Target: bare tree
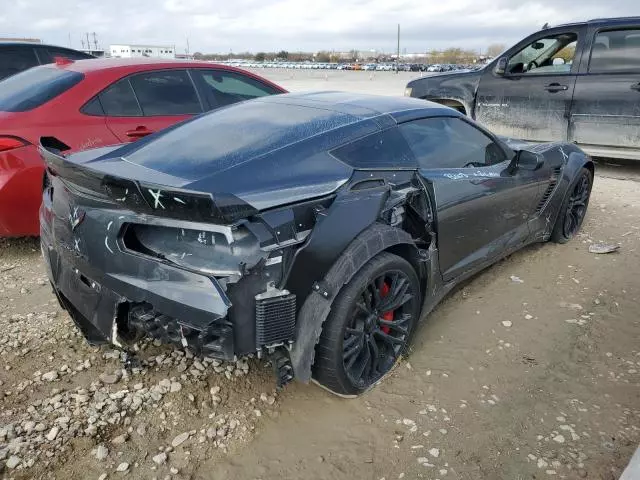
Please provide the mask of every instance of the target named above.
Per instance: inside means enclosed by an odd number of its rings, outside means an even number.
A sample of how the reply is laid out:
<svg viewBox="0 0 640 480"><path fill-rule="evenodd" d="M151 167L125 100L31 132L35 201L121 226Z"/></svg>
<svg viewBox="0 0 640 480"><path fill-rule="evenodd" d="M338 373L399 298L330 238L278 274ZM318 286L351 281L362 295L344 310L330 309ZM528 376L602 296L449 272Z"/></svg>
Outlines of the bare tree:
<svg viewBox="0 0 640 480"><path fill-rule="evenodd" d="M497 44L491 44L487 49L487 55L490 57L496 57L498 56L506 50L506 46L503 44L495 43Z"/></svg>

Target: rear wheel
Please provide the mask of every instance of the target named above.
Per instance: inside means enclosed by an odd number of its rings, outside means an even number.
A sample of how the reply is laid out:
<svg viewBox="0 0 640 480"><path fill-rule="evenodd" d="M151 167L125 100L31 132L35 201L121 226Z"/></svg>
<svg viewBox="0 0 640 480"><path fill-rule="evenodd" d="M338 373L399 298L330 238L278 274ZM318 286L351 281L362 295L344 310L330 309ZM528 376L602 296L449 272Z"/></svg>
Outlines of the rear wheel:
<svg viewBox="0 0 640 480"><path fill-rule="evenodd" d="M420 314L421 303L420 282L414 269L405 259L389 253L383 252L368 262L340 291L324 324L320 340L317 346L313 372L314 379L336 394L350 396L357 395L367 390L389 372L406 349L412 332Z"/></svg>
<svg viewBox="0 0 640 480"><path fill-rule="evenodd" d="M588 206L593 180L593 176L590 170L586 168L582 168L576 179L569 189L569 194L562 205L552 233L551 238L554 242L561 243L566 243L577 234L583 222Z"/></svg>

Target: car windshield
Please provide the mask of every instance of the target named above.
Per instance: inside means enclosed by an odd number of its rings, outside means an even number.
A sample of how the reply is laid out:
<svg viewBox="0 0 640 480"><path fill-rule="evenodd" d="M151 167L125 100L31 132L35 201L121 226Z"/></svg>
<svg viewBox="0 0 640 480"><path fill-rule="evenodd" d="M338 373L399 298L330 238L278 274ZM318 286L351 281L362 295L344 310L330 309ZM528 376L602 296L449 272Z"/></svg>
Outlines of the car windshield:
<svg viewBox="0 0 640 480"><path fill-rule="evenodd" d="M81 73L63 70L55 67L35 67L12 76L0 81L0 111L9 112L24 112L38 107L66 91L81 81L84 77Z"/></svg>

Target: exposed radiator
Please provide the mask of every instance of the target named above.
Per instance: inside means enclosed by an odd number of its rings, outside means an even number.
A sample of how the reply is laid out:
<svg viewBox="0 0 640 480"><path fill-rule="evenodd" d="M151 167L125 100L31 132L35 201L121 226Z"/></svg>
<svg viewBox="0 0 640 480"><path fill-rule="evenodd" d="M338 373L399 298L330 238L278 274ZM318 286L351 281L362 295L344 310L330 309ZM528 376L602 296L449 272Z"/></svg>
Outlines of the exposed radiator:
<svg viewBox="0 0 640 480"><path fill-rule="evenodd" d="M262 294L256 295L256 340L258 349L264 346L272 346L286 342L293 339L295 329L296 311L296 298L295 294L290 294L288 291L284 290L275 294L268 291Z"/></svg>

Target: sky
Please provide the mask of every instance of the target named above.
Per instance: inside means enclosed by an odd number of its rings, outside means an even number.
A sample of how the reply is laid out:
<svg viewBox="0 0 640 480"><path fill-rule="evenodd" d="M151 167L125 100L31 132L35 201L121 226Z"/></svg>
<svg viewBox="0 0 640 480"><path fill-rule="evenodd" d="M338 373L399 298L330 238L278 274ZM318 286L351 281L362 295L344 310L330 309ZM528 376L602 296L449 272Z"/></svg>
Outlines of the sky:
<svg viewBox="0 0 640 480"><path fill-rule="evenodd" d="M453 47L472 49L482 52L491 44L499 43L508 46L539 29L547 22L551 25L603 17L640 15L639 0L332 0L19 0L3 0L12 6L0 10L0 37L35 37L49 43L80 48L84 32L95 32L100 46L107 47L110 43L174 45L179 53L186 51L188 38L190 52L215 53L271 51L372 50L387 52L395 51L397 24L401 24L401 50L410 53Z"/></svg>

